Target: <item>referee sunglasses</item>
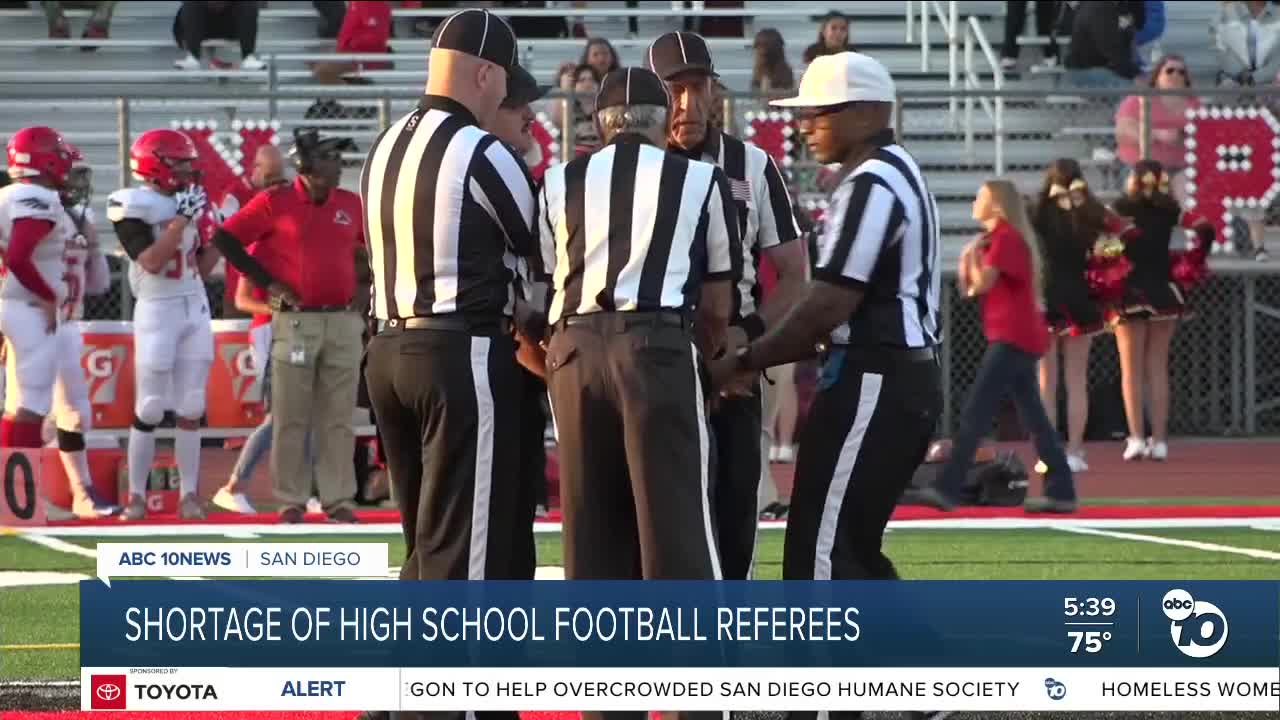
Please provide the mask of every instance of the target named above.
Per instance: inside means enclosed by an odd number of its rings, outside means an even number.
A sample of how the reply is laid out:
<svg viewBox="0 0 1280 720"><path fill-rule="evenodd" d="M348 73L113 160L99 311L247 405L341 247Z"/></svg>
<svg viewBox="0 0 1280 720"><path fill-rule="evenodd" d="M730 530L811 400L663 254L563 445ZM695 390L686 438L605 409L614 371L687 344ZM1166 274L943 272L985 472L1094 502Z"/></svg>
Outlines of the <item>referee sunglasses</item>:
<svg viewBox="0 0 1280 720"><path fill-rule="evenodd" d="M848 102L831 105L809 108L803 108L793 112L795 119L800 122L812 121L824 116L837 114L855 107L860 103L854 102Z"/></svg>

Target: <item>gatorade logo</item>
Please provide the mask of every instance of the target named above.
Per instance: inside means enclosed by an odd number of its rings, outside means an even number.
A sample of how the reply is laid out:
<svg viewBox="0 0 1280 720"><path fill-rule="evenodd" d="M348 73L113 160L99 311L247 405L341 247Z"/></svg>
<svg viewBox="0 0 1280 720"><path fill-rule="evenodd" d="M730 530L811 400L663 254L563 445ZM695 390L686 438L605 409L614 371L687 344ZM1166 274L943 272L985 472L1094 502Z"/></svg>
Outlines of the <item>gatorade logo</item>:
<svg viewBox="0 0 1280 720"><path fill-rule="evenodd" d="M224 343L220 348L220 356L232 379L232 393L239 403L254 403L262 401L262 376L254 364L250 345L245 343Z"/></svg>
<svg viewBox="0 0 1280 720"><path fill-rule="evenodd" d="M117 385L120 371L129 351L127 345L115 345L108 347L100 347L86 346L82 352L81 364L86 374L89 386L90 402L95 405L104 405L114 403L116 399Z"/></svg>

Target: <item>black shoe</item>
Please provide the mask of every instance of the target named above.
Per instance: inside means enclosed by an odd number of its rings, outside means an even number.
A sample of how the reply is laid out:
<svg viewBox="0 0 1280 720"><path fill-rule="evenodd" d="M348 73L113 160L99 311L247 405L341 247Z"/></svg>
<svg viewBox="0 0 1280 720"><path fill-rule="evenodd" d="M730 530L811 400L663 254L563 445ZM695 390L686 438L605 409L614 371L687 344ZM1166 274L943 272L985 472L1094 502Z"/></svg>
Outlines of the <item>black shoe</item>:
<svg viewBox="0 0 1280 720"><path fill-rule="evenodd" d="M784 519L789 511L789 504L785 504L781 502L776 501L769 504L761 511L760 518L762 520L771 521Z"/></svg>
<svg viewBox="0 0 1280 720"><path fill-rule="evenodd" d="M346 506L341 506L328 514L328 522L340 524L357 524L358 520L351 508Z"/></svg>
<svg viewBox="0 0 1280 720"><path fill-rule="evenodd" d="M280 513L278 521L282 524L297 524L302 522L304 517L304 512L302 508L295 506L285 507Z"/></svg>
<svg viewBox="0 0 1280 720"><path fill-rule="evenodd" d="M1078 502L1074 500L1065 500L1046 497L1027 498L1024 504L1024 511L1032 514L1047 513L1067 514L1075 512L1078 508Z"/></svg>
<svg viewBox="0 0 1280 720"><path fill-rule="evenodd" d="M916 501L927 506L946 512L952 511L957 504L936 488L930 487L926 487L915 490L914 494Z"/></svg>

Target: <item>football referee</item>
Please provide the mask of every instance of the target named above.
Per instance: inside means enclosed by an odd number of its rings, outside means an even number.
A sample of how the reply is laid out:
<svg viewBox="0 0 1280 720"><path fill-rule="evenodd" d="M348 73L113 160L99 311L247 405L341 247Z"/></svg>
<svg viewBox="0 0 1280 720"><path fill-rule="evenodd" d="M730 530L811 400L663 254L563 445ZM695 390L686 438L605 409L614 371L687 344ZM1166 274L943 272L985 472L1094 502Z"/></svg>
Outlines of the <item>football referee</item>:
<svg viewBox="0 0 1280 720"><path fill-rule="evenodd" d="M881 552L883 531L902 492L923 459L941 407L940 371L934 350L942 338L939 323L940 274L937 206L913 157L896 142L890 125L896 87L882 64L863 54L847 52L815 59L803 76L798 97L774 102L799 109L799 128L817 162L843 164L819 246L813 280L794 309L760 339L736 350L714 368L717 380L741 385L751 381L758 370L813 355L815 346L826 346L819 392L802 433L784 549L784 579L896 579L893 563Z"/></svg>
<svg viewBox="0 0 1280 720"><path fill-rule="evenodd" d="M485 10L467 9L445 19L433 39L427 92L413 111L397 121L374 141L360 178L374 282L373 309L382 329L368 344L367 383L401 513L407 552L401 579L530 579L526 569L533 532L520 509L517 453L521 389L511 330L514 269L521 257L536 265L539 256L533 231L534 189L522 166L507 146L485 130L507 93L507 78L516 61L516 37L506 22Z"/></svg>
<svg viewBox="0 0 1280 720"><path fill-rule="evenodd" d="M709 495L710 431L706 414L707 387L703 359L721 348L729 318L731 287L741 266L740 240L727 178L718 167L665 151L669 98L661 79L647 69L626 67L607 74L598 91L595 120L605 145L601 150L547 170L540 197L538 223L543 266L552 278L548 318L552 331L546 361L553 412L558 432L565 574L569 579L722 579L713 534Z"/></svg>
<svg viewBox="0 0 1280 720"><path fill-rule="evenodd" d="M730 185L734 212L742 239L743 267L741 279L733 285L729 344L739 346L762 335L767 325L780 319L800 293L807 278L807 263L802 243L792 242L800 236L788 189L774 161L764 150L709 126L715 70L705 39L692 32L670 32L658 38L645 54L650 69L663 78L672 97L669 149L688 157L718 165L725 173ZM757 496L766 449L762 447L762 394L757 381L748 394L721 398L712 415L716 461L712 493L719 551L725 580L747 580L751 570L758 525ZM767 305L762 307L757 265L763 253L768 254L778 271L778 289Z"/></svg>

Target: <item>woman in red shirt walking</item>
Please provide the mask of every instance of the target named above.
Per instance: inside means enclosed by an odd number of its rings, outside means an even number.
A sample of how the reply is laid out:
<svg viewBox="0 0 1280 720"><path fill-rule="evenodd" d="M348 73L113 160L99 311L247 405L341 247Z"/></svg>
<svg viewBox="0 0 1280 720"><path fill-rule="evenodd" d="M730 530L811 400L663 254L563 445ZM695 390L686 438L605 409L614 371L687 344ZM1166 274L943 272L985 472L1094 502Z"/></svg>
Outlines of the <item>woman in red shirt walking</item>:
<svg viewBox="0 0 1280 720"><path fill-rule="evenodd" d="M1024 423L1029 427L1040 456L1049 466L1045 478L1045 497L1028 499L1025 509L1029 512L1072 512L1078 507L1073 478L1063 447L1041 401L1036 365L1049 346L1048 330L1041 305L1042 264L1035 236L1022 201L1011 182L994 179L983 185L974 202L973 215L987 231L963 249L959 269L959 287L966 297L979 298L983 328L989 344L961 420L960 429L933 499L943 510L953 507L982 436L989 430L1005 391L1010 391Z"/></svg>

